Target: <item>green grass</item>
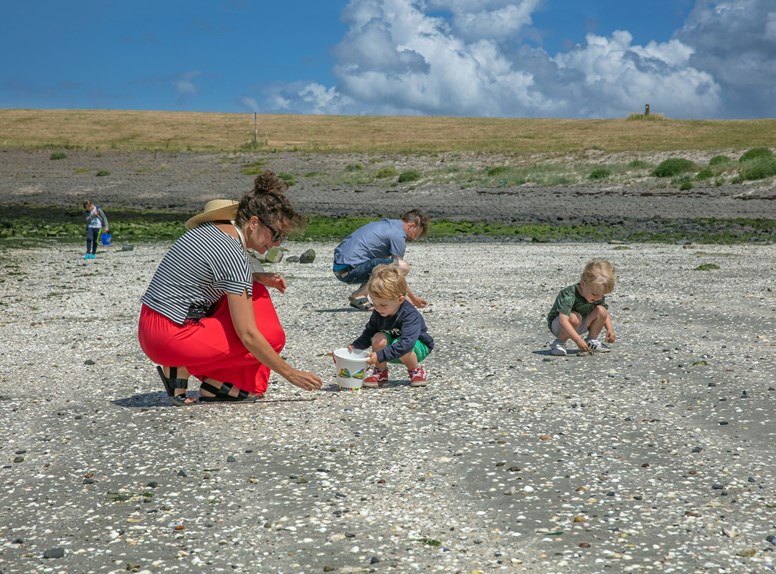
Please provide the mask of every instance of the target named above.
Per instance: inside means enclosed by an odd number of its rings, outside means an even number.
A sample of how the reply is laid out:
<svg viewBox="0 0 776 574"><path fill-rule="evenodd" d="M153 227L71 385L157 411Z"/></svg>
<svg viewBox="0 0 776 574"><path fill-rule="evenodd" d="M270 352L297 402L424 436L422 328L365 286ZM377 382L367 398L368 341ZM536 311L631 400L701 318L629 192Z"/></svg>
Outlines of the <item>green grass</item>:
<svg viewBox="0 0 776 574"><path fill-rule="evenodd" d="M608 178L611 174L610 169L603 167L593 168L588 177L588 178L592 180L600 180Z"/></svg>
<svg viewBox="0 0 776 574"><path fill-rule="evenodd" d="M755 147L757 148L752 148L743 153L741 157L739 158L739 162L746 162L754 160L765 159L773 159L774 157L773 152L769 148L763 147Z"/></svg>
<svg viewBox="0 0 776 574"><path fill-rule="evenodd" d="M240 171L245 175L257 175L261 173L265 170L265 162L262 160L258 160L254 162L246 165Z"/></svg>
<svg viewBox="0 0 776 574"><path fill-rule="evenodd" d="M410 170L403 172L399 175L398 180L399 183L403 183L416 181L421 178L421 173L415 170Z"/></svg>
<svg viewBox="0 0 776 574"><path fill-rule="evenodd" d="M461 240L492 240L550 242L595 242L616 241L671 243L688 240L696 243L717 244L740 244L755 241L770 241L776 234L776 220L762 219L711 219L654 220L647 230L638 224L632 227L622 223L600 224L563 224L554 220L543 222L518 222L509 225L484 221L464 221L434 220L429 231L430 241ZM77 243L84 242L84 226L81 210L50 207L5 206L0 222L0 247L23 247L52 241ZM184 223L191 214L123 209L112 209L111 214L112 246L149 241L174 241L185 232ZM289 241L326 240L339 240L374 218L362 217L326 217L308 216L306 229L293 233Z"/></svg>
<svg viewBox="0 0 776 574"><path fill-rule="evenodd" d="M770 177L776 176L776 160L771 156L760 156L749 160L740 164L740 177L744 180L759 180L766 179Z"/></svg>

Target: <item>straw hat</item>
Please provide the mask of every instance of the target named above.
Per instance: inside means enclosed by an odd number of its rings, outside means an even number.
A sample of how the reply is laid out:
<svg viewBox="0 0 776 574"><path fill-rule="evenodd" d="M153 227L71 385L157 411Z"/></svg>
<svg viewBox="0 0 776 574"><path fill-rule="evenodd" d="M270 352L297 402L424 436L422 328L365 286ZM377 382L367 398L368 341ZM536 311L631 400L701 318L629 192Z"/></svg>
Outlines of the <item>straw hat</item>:
<svg viewBox="0 0 776 574"><path fill-rule="evenodd" d="M212 221L235 220L239 202L234 200L216 199L207 202L204 209L203 213L194 216L187 220L185 225L187 229L191 229L203 223Z"/></svg>

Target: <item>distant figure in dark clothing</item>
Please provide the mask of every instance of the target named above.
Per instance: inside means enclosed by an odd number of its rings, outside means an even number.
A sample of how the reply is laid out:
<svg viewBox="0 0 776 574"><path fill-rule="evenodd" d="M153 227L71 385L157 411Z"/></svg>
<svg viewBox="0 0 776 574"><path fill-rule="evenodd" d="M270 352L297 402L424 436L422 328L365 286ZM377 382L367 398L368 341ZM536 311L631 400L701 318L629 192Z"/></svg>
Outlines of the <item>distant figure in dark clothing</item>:
<svg viewBox="0 0 776 574"><path fill-rule="evenodd" d="M87 212L86 219L86 253L82 259L95 259L99 236L101 232L109 233L109 226L107 218L103 210L98 206L94 204L90 199L82 203Z"/></svg>

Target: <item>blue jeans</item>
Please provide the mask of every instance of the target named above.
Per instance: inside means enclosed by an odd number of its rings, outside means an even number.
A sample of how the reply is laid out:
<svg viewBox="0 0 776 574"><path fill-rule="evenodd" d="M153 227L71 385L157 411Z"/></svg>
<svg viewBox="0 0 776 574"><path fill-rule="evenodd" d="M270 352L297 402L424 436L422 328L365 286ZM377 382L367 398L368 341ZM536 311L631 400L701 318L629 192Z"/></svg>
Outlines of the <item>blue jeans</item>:
<svg viewBox="0 0 776 574"><path fill-rule="evenodd" d="M357 283L362 284L366 283L369 279L374 268L379 265L384 264L391 264L396 261L392 258L387 258L383 259L372 259L359 264L356 266L348 268L345 266L334 264L333 271L336 277L341 281L348 284L353 284ZM348 271L343 275L342 271Z"/></svg>
<svg viewBox="0 0 776 574"><path fill-rule="evenodd" d="M102 228L95 228L87 227L86 234L86 246L87 244L86 253L89 254L96 254L97 245L101 229Z"/></svg>

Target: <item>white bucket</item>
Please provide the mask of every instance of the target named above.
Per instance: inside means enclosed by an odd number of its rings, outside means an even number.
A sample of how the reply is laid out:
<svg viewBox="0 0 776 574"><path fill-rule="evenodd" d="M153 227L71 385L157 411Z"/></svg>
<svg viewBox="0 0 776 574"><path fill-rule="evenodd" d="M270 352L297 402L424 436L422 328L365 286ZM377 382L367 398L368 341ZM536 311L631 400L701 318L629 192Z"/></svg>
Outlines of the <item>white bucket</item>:
<svg viewBox="0 0 776 574"><path fill-rule="evenodd" d="M346 348L339 348L332 353L337 370L337 382L341 390L357 391L361 389L367 366L367 362L370 352L365 350L356 350L350 351Z"/></svg>

